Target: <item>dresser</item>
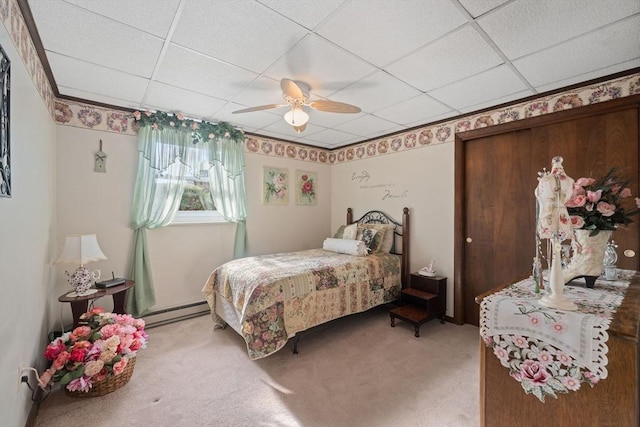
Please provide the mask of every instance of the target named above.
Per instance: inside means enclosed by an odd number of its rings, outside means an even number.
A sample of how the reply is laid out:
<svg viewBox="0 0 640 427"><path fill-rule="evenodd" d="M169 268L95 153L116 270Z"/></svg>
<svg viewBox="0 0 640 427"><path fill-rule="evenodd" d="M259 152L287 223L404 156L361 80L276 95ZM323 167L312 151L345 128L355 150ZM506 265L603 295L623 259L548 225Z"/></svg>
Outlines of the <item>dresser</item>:
<svg viewBox="0 0 640 427"><path fill-rule="evenodd" d="M623 301L614 316L608 331L608 377L600 381L592 387L584 384L579 390L565 394L559 394L557 399L547 398L544 403L531 394L526 394L520 384L509 375L509 370L502 366L499 360L481 339L480 344L480 417L482 426L525 426L529 427L554 425L563 426L640 426L639 396L640 368L639 351L640 307L640 277L637 273L632 279ZM490 292L476 297L477 303L494 292Z"/></svg>

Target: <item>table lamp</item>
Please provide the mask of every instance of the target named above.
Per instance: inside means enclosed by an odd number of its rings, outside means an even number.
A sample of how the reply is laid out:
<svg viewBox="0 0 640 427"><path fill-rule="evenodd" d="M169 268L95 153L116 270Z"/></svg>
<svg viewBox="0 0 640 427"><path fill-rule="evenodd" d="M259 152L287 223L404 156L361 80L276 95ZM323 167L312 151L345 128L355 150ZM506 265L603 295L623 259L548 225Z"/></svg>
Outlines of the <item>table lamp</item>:
<svg viewBox="0 0 640 427"><path fill-rule="evenodd" d="M97 239L95 234L91 234L81 235L77 234L66 237L63 249L55 263L56 264L65 263L81 265L71 274L65 270L69 284L73 287L75 291L68 296L84 296L97 292L97 289L90 289L96 280L100 278L100 271L96 270L92 272L87 269L83 264L100 260L106 260L107 258L101 250L98 244Z"/></svg>

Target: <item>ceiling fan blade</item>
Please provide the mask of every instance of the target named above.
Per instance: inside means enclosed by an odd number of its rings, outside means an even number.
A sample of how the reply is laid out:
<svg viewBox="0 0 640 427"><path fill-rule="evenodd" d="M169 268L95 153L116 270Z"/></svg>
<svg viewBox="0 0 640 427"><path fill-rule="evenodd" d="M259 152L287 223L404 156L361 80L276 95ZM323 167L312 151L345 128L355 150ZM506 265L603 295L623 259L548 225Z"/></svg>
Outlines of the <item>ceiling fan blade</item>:
<svg viewBox="0 0 640 427"><path fill-rule="evenodd" d="M306 129L307 123L302 124L304 125L296 126L294 124L293 128L298 132L296 133L300 133L302 132Z"/></svg>
<svg viewBox="0 0 640 427"><path fill-rule="evenodd" d="M236 114L243 113L258 111L270 109L279 108L285 106L287 106L287 104L266 104L268 105L264 105L233 111L232 114Z"/></svg>
<svg viewBox="0 0 640 427"><path fill-rule="evenodd" d="M304 94L301 88L294 81L289 79L283 78L281 81L281 88L284 94L289 97L295 99L299 99L304 97Z"/></svg>
<svg viewBox="0 0 640 427"><path fill-rule="evenodd" d="M326 112L343 113L358 113L362 110L358 107L350 104L332 101L326 100L317 100L307 104L312 108L317 110Z"/></svg>

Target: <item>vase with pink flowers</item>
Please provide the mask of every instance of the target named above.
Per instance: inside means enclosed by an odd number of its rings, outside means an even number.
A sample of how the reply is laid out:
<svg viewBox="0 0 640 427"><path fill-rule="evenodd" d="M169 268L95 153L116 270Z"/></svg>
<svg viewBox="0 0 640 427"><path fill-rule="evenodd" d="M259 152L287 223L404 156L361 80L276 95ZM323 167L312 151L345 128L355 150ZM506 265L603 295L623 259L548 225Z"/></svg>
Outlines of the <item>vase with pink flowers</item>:
<svg viewBox="0 0 640 427"><path fill-rule="evenodd" d="M572 196L565 204L574 230L575 238L573 242L573 255L569 264L563 271L565 284L576 278L584 277L588 287L593 287L596 278L601 275L604 269L603 260L607 243L613 231L623 228L632 222L631 217L639 213L640 203L640 198L635 198L635 206L629 207L632 193L629 187L631 181L621 175L617 168L612 168L603 177L596 179L583 177L575 181Z"/></svg>

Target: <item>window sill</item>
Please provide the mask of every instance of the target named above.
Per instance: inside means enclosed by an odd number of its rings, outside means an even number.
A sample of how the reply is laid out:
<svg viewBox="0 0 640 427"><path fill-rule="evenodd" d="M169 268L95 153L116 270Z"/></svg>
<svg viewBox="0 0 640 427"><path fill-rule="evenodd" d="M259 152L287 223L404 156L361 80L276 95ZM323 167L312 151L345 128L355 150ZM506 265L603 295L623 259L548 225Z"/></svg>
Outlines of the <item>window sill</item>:
<svg viewBox="0 0 640 427"><path fill-rule="evenodd" d="M223 216L217 211L179 211L176 216L176 218L172 221L170 225L196 224L217 223L227 223Z"/></svg>

